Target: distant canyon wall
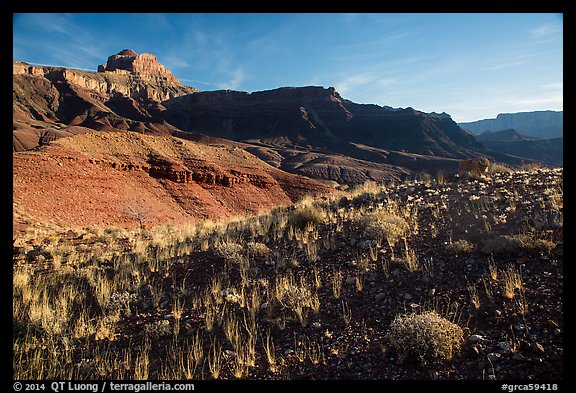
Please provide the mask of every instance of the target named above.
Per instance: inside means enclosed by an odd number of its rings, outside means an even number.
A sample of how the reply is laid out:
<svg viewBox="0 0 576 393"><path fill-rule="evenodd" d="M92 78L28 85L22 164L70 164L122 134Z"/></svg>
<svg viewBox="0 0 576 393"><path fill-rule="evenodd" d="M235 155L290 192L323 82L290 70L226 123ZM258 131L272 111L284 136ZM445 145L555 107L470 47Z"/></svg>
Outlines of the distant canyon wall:
<svg viewBox="0 0 576 393"><path fill-rule="evenodd" d="M459 123L460 126L474 133L479 134L486 131L492 132L510 129L514 129L522 134L542 138L555 138L563 136L563 111L535 111L533 112L510 113L500 114L494 119L488 119L471 122Z"/></svg>

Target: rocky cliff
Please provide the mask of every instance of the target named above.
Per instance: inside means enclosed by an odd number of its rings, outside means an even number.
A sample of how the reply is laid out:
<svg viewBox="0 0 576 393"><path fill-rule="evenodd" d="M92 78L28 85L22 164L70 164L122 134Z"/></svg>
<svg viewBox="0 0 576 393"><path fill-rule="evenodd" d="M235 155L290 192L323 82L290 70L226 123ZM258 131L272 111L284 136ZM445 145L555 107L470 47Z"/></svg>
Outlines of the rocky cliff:
<svg viewBox="0 0 576 393"><path fill-rule="evenodd" d="M493 132L488 131L474 137L489 149L499 153L532 159L550 165L563 165L563 138L550 138L546 139L529 136L518 133L516 130L511 129Z"/></svg>
<svg viewBox="0 0 576 393"><path fill-rule="evenodd" d="M196 92L194 88L183 85L151 55L146 54L131 56L133 52L122 51L119 55L111 56L111 66L105 65L100 72L88 72L57 67L37 66L17 61L13 62L13 145L15 151L30 149L47 141L92 130L128 130L153 134L170 134L179 131L157 115L165 109L160 102Z"/></svg>
<svg viewBox="0 0 576 393"><path fill-rule="evenodd" d="M14 61L13 66L13 76L18 82L22 76L45 78L52 83L64 83L73 84L79 87L90 90L106 99L119 94L135 99L147 98L158 101L162 101L199 91L191 87L182 85L168 70L168 75L163 75L159 70L157 74L131 73L127 71L123 73L117 69L113 72L106 71L96 73L57 67L41 66L35 66L22 62Z"/></svg>
<svg viewBox="0 0 576 393"><path fill-rule="evenodd" d="M464 123L459 123L460 126L472 132L479 134L486 131L494 132L509 129L514 129L523 134L541 138L555 138L563 136L563 111L535 111L533 112L507 113L498 115L495 119L487 119Z"/></svg>
<svg viewBox="0 0 576 393"><path fill-rule="evenodd" d="M341 97L335 89L312 86L295 88L289 87L252 93L235 91L200 92L182 84L151 54L140 54L128 49L113 55L95 72L36 66L20 62L13 62L13 147L15 151L27 150L63 137L81 134L92 131L128 131L156 135L170 135L185 139L202 141L208 138L221 138L218 143L229 146L237 146L253 153L276 168L321 180L333 186L360 184L368 180L380 182L399 179L421 171L433 172L457 168L457 160L485 155L494 160L517 164L524 159L488 150L454 122L446 113L426 113L410 108L394 108L354 103ZM140 168L148 174L187 183L199 178L194 172L167 166L158 171L150 164L148 170ZM242 180L228 174L222 177L207 178L203 180L225 186Z"/></svg>
<svg viewBox="0 0 576 393"><path fill-rule="evenodd" d="M105 64L98 66L98 72L121 74L122 75L137 75L143 78L148 79L164 80L172 85L180 85L180 83L174 75L161 64L158 61L155 55L148 53L137 54L134 50L126 49L117 54L110 56Z"/></svg>
<svg viewBox="0 0 576 393"><path fill-rule="evenodd" d="M357 104L342 98L334 89L310 86L301 88L287 88L251 93L227 91L203 92L171 99L163 103L164 107L163 117L172 124L183 130L193 130L211 135L245 141L255 141L276 146L308 146L331 149L335 145L346 143L360 143L383 149L404 150L416 153L455 158L463 158L474 154L473 150L481 147L474 138L463 130L448 116L422 113L411 108L401 109L371 105Z"/></svg>

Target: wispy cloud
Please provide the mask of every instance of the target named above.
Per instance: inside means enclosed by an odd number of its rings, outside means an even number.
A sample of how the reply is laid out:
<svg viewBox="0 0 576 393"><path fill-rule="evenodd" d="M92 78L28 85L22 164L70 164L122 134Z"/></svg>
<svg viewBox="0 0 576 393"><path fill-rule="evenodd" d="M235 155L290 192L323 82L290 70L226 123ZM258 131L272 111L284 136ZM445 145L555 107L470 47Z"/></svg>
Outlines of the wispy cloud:
<svg viewBox="0 0 576 393"><path fill-rule="evenodd" d="M530 37L538 40L547 39L557 35L562 32L562 27L555 23L548 23L537 27L529 31Z"/></svg>
<svg viewBox="0 0 576 393"><path fill-rule="evenodd" d="M342 79L336 84L335 88L341 95L345 95L350 93L350 91L357 88L371 83L374 81L375 77L372 73L361 73L347 76Z"/></svg>
<svg viewBox="0 0 576 393"><path fill-rule="evenodd" d="M154 13L144 13L139 15L143 24L145 24L148 28L152 28L156 30L171 31L175 30L171 22L170 24L169 18L166 14Z"/></svg>
<svg viewBox="0 0 576 393"><path fill-rule="evenodd" d="M13 45L16 48L21 47L26 48L48 50L51 58L68 67L80 68L95 64L105 58L108 54L104 48L103 44L104 40L98 38L78 24L73 22L72 17L68 14L19 14L18 23L28 26L39 31L43 34L50 38L46 40L30 39L27 35L14 36ZM66 45L58 44L64 40Z"/></svg>
<svg viewBox="0 0 576 393"><path fill-rule="evenodd" d="M237 90L242 84L245 81L246 77L245 73L243 69L240 68L233 71L228 80L224 82L211 82L203 81L192 79L180 78L179 80L185 83L190 84L194 87L199 88L203 85L210 89L212 89Z"/></svg>
<svg viewBox="0 0 576 393"><path fill-rule="evenodd" d="M339 46L335 49L342 50L349 50L359 48L375 47L376 48L381 49L386 46L393 45L406 41L406 39L413 35L412 33L408 32L401 32L399 33L391 34L383 37L376 40L366 41L360 41L355 43L342 45Z"/></svg>
<svg viewBox="0 0 576 393"><path fill-rule="evenodd" d="M514 67L524 65L529 62L527 61L529 60L518 60L514 61L504 62L498 64L486 67L481 68L478 70L483 71L493 71Z"/></svg>
<svg viewBox="0 0 576 393"><path fill-rule="evenodd" d="M242 82L244 81L246 77L244 72L242 68L237 68L232 72L231 79L223 83L219 84L220 87L224 89L235 89L241 86Z"/></svg>
<svg viewBox="0 0 576 393"><path fill-rule="evenodd" d="M184 69L189 68L192 64L188 61L187 60L177 56L171 55L167 55L169 56L163 56L162 59L162 64L167 68L173 72L178 70L180 69Z"/></svg>
<svg viewBox="0 0 576 393"><path fill-rule="evenodd" d="M192 18L190 25L175 36L166 50L163 59L167 68L171 69L177 77L181 74L189 75L188 79L179 77L181 81L192 83L199 83L208 88L231 89L238 89L242 87L242 83L248 78L244 67L237 58L236 52L231 44L226 32L209 33L205 26L195 23ZM204 75L202 81L193 77L195 72Z"/></svg>
<svg viewBox="0 0 576 393"><path fill-rule="evenodd" d="M216 87L220 87L220 84L218 83L201 81L192 79L180 78L180 82L189 83L193 84L193 87L196 87L197 83L198 84L209 86L212 87L212 86Z"/></svg>
<svg viewBox="0 0 576 393"><path fill-rule="evenodd" d="M531 108L534 106L539 106L543 105L557 107L563 107L563 95L557 92L552 94L534 96L530 97L521 98L515 97L503 100L502 102L509 105L520 108L525 108L523 107Z"/></svg>

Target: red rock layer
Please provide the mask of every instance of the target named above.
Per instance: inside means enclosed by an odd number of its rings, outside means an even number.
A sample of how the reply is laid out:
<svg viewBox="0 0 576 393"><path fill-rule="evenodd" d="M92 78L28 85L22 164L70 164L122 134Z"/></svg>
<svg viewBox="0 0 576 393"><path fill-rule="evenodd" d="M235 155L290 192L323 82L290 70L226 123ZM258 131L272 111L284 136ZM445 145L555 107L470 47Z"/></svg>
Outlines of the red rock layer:
<svg viewBox="0 0 576 393"><path fill-rule="evenodd" d="M98 72L111 72L121 74L129 73L149 78L158 78L163 79L170 83L179 85L180 83L169 70L159 63L155 55L147 53L138 54L132 50L126 49L115 55L110 56L105 64L98 66Z"/></svg>
<svg viewBox="0 0 576 393"><path fill-rule="evenodd" d="M167 223L182 224L205 218L218 219L268 210L280 205L288 205L308 194L318 194L330 191L330 189L313 180L283 172L268 165L254 156L238 148L208 146L171 137L151 136L128 132L116 132L104 133L92 132L57 140L34 151L14 153L13 178L14 223L50 224L62 227L119 226L135 226L139 223L131 212L137 209L146 212L145 223L151 225Z"/></svg>

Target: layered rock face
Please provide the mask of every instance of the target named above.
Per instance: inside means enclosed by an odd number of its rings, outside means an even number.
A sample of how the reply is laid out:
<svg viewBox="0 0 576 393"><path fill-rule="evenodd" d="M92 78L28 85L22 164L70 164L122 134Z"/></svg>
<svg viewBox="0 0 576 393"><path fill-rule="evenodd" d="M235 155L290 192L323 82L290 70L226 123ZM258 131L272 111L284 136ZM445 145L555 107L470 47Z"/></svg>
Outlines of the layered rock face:
<svg viewBox="0 0 576 393"><path fill-rule="evenodd" d="M137 54L134 50L126 49L117 54L110 56L105 64L98 66L98 72L109 72L119 74L129 74L138 75L145 78L158 78L166 80L169 84L180 85L180 83L169 70L159 63L155 55L148 53Z"/></svg>
<svg viewBox="0 0 576 393"><path fill-rule="evenodd" d="M15 222L49 222L63 227L86 226L134 226L139 223L130 214L131 207L148 212L145 221L149 226L170 222L182 224L205 218L218 219L268 210L280 205L287 205L309 194L320 194L330 191L328 187L307 178L290 174L270 166L242 149L231 147L215 147L167 136L152 136L129 132L92 132L61 139L35 150L13 154Z"/></svg>
<svg viewBox="0 0 576 393"><path fill-rule="evenodd" d="M119 94L136 99L145 98L162 101L199 91L191 87L182 85L171 73L158 63L161 68L154 73L128 72L117 69L113 72L104 72L94 73L57 67L39 66L34 66L21 62L13 62L13 72L15 83L21 83L21 76L38 77L44 78L53 83L64 82L92 91L107 98ZM166 70L167 74L162 73L161 69Z"/></svg>
<svg viewBox="0 0 576 393"><path fill-rule="evenodd" d="M404 150L417 153L454 158L465 158L474 154L473 149L483 148L474 138L459 127L449 116L423 113L410 108L404 109L358 104L342 98L334 88L311 87L287 88L251 93L228 91L205 92L174 98L163 103L167 110L162 113L167 121L183 130L194 130L211 135L245 141L255 140L272 145L328 147L344 143L360 143L383 149Z"/></svg>
<svg viewBox="0 0 576 393"><path fill-rule="evenodd" d="M312 86L296 88L290 87L252 93L233 91L200 92L182 84L151 54L140 54L128 49L109 57L107 62L99 67L99 72L87 72L55 67L39 67L20 62L13 62L13 147L15 151L27 150L63 137L92 131L128 131L156 135L170 135L185 139L222 138L218 143L239 146L279 169L321 180L332 186L360 185L367 180L381 182L399 179L420 171L456 170L458 160L482 156L512 164L520 163L524 159L487 150L446 114L424 113L410 108L402 109L354 103L341 97L335 89ZM152 164L146 174L188 184L198 181L224 186L242 183L242 179L229 174L204 177L177 167L163 166L157 171ZM251 179L252 184L260 183L260 179Z"/></svg>
<svg viewBox="0 0 576 393"><path fill-rule="evenodd" d="M88 72L57 67L35 66L21 62L13 61L13 111L14 115L13 136L13 147L15 151L30 149L49 140L85 132L90 129L107 131L114 130L128 130L153 134L162 134L166 135L178 132L176 128L168 124L158 115L165 109L160 102L176 97L197 92L194 88L182 85L168 70L157 61L155 56L147 54L138 55L131 51L124 51L111 57L110 72L105 65L102 73Z"/></svg>

